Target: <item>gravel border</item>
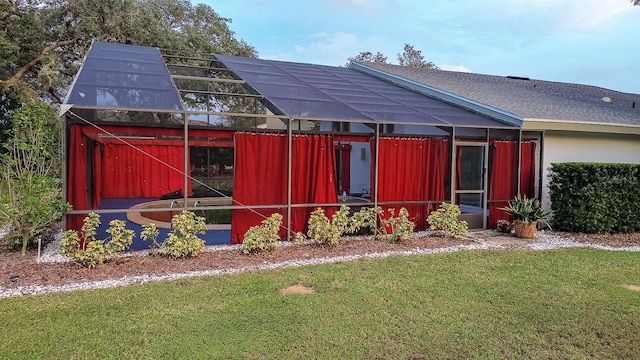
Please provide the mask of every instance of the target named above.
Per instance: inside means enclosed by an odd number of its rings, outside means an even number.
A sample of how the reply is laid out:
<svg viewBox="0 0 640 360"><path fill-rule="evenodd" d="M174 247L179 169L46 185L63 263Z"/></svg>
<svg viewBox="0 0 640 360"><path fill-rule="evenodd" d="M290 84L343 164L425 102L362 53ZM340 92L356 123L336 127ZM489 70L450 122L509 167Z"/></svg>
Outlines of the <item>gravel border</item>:
<svg viewBox="0 0 640 360"><path fill-rule="evenodd" d="M513 248L518 248L530 250L550 250L564 248L588 247L601 250L640 252L640 246L620 247L614 247L577 242L569 238L565 238L539 231L535 241L518 246L506 246L492 244L486 241L477 241L471 244L432 249L417 248L410 250L379 252L359 255L352 255L318 258L306 260L292 260L246 267L212 270L195 271L162 275L150 275L126 276L121 278L53 286L31 285L8 289L0 286L0 298L4 298L29 295L38 295L61 292L112 288L129 285L207 276L216 276L248 272L287 268L292 268L313 265L345 262L363 259L373 259L394 256L425 255L453 252L464 250L483 250ZM70 261L70 259L59 254L59 239L48 245L41 258L41 262L53 262ZM228 251L241 249L241 245L219 245L215 246L207 246L204 251ZM128 253L121 256L140 256L146 254L146 250L133 253ZM281 246L295 246L290 242L283 242ZM356 241L362 239L357 237L349 241Z"/></svg>

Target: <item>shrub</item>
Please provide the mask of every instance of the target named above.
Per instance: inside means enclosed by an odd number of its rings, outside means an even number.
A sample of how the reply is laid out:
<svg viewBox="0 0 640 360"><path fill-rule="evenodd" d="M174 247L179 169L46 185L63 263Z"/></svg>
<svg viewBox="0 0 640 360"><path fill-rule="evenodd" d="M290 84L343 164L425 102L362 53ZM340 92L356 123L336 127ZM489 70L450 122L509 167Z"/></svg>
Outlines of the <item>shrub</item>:
<svg viewBox="0 0 640 360"><path fill-rule="evenodd" d="M461 212L458 206L454 204L443 202L438 209L430 213L427 219L430 226L430 230L438 231L447 236L459 237L461 235L468 232L468 222L457 220L461 213Z"/></svg>
<svg viewBox="0 0 640 360"><path fill-rule="evenodd" d="M640 231L640 223L638 219L640 208L640 164L578 163L552 163L549 186L554 229L562 231L592 233L620 233Z"/></svg>
<svg viewBox="0 0 640 360"><path fill-rule="evenodd" d="M283 218L282 214L274 213L268 218L262 221L260 226L252 226L245 234L243 242L243 253L246 254L257 252L269 251L275 248L277 244L277 242L280 238L278 234Z"/></svg>
<svg viewBox="0 0 640 360"><path fill-rule="evenodd" d="M0 225L9 225L9 232L5 245L15 248L21 247L23 256L28 245L46 237L48 231L60 218L66 206L62 201L60 141L60 128L59 121L50 106L44 103L26 105L11 114L12 129L6 142L0 145L5 153L0 155L0 181L7 190L0 193Z"/></svg>
<svg viewBox="0 0 640 360"><path fill-rule="evenodd" d="M155 224L153 223L143 225L143 230L140 236L143 241L151 240L150 251L151 255L155 254L155 250L159 248L159 243L158 245L157 239L159 232Z"/></svg>
<svg viewBox="0 0 640 360"><path fill-rule="evenodd" d="M401 242L406 240L410 237L413 232L415 227L415 223L409 220L409 214L407 208L401 208L397 217L395 215L395 209L393 208L388 209L389 214L390 212L390 217L382 220L382 226L388 236L388 240L391 242ZM391 234L388 233L387 229L391 229Z"/></svg>
<svg viewBox="0 0 640 360"><path fill-rule="evenodd" d="M204 241L196 235L206 233L206 223L204 218L196 215L192 212L188 211L184 211L179 214L173 216L172 221L172 230L164 241L160 247L164 254L177 258L185 258L195 256L204 248Z"/></svg>
<svg viewBox="0 0 640 360"><path fill-rule="evenodd" d="M352 214L347 233L351 234L356 233L362 229L367 229L370 234L374 234L376 237L380 235L381 231L378 225L378 220L383 211L381 207L365 207L360 210Z"/></svg>
<svg viewBox="0 0 640 360"><path fill-rule="evenodd" d="M309 225L307 234L309 238L319 245L335 245L349 227L349 206L343 205L337 212L333 214L331 222L326 216L323 209L319 208L312 212L308 222Z"/></svg>
<svg viewBox="0 0 640 360"><path fill-rule="evenodd" d="M61 241L61 253L72 258L79 264L88 268L94 268L98 265L103 263L119 252L123 251L131 245L133 240L134 234L132 230L125 229L125 222L121 220L112 220L107 231L110 235L110 240L95 240L96 230L101 223L99 215L95 213L90 213L84 220L81 232L82 237L74 230L69 230L63 233Z"/></svg>

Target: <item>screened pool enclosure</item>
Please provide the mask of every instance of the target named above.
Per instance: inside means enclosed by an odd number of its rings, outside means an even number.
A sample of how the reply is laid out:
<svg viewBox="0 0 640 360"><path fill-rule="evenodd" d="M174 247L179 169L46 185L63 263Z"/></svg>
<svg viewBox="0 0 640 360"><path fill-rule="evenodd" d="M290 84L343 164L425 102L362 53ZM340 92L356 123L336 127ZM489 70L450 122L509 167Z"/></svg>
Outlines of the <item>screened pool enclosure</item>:
<svg viewBox="0 0 640 360"><path fill-rule="evenodd" d="M276 211L285 216L280 236L286 238L306 229L309 214L318 206L330 213L344 203L355 209L370 206L389 208L406 207L419 230L427 227L426 217L443 201L459 203L464 217L475 228L494 227L497 221L508 217L497 209L518 193L536 197L539 186L541 133L521 131L520 122L485 116L379 78L355 68L336 67L212 54L185 54L134 45L94 42L65 100L63 117L65 141L65 198L74 208L66 214L66 228L79 229L89 211L101 214L103 232L111 219L127 219L127 226L139 233L143 224L154 222L166 235L172 215L187 209L207 218L208 230L204 238L208 244L241 243L246 230ZM148 247L136 240L135 248Z"/></svg>

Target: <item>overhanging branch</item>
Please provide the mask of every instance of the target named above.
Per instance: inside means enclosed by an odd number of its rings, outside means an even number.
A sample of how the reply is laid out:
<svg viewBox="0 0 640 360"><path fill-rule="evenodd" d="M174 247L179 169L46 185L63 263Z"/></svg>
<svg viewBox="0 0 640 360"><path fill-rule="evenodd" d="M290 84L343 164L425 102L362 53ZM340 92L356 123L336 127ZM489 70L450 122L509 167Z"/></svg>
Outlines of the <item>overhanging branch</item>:
<svg viewBox="0 0 640 360"><path fill-rule="evenodd" d="M42 49L39 55L26 64L21 67L13 76L8 79L4 81L0 81L0 90L4 91L4 90L15 87L26 73L32 69L36 65L42 61L50 52L59 47L69 45L75 42L73 40L67 40L63 41L60 41L53 44Z"/></svg>

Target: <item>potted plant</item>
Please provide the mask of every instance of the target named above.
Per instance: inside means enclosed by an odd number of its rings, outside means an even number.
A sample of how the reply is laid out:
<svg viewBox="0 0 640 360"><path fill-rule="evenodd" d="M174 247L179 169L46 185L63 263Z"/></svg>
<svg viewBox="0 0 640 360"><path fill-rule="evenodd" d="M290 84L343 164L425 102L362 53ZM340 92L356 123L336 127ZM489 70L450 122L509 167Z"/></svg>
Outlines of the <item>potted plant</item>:
<svg viewBox="0 0 640 360"><path fill-rule="evenodd" d="M507 207L499 208L513 217L514 223L514 232L517 237L522 238L530 239L534 237L538 223L539 222L551 228L548 220L551 212L545 212L542 205L538 199L532 199L518 195L514 199L510 201Z"/></svg>

